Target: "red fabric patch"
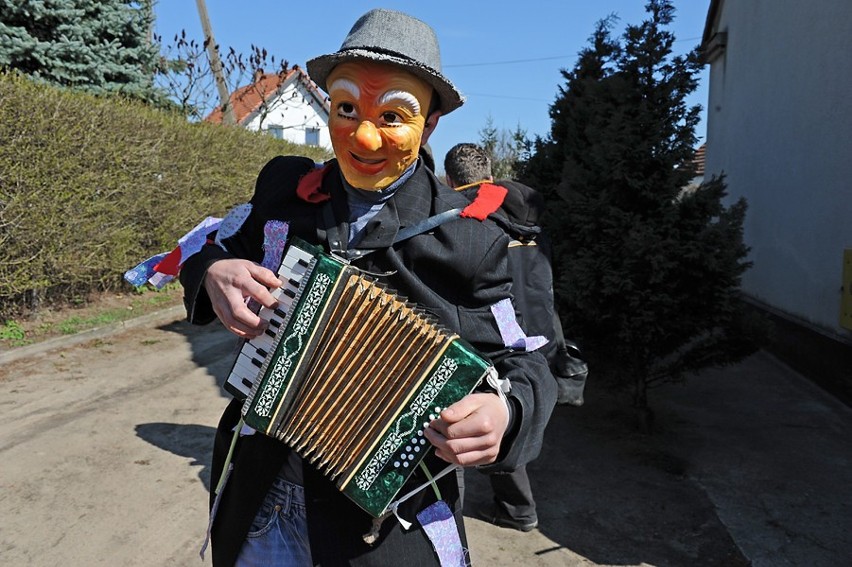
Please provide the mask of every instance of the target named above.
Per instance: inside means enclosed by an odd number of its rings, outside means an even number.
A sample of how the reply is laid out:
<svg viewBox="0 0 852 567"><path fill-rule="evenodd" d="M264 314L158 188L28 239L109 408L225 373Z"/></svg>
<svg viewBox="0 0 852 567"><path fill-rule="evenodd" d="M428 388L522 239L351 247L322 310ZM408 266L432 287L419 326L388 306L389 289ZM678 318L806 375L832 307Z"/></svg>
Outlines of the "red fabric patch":
<svg viewBox="0 0 852 567"><path fill-rule="evenodd" d="M480 186L476 197L473 202L469 205L461 212L460 216L466 218L474 218L481 221L485 219L490 214L498 210L502 204L508 192L506 188L496 185L488 183L483 183Z"/></svg>
<svg viewBox="0 0 852 567"><path fill-rule="evenodd" d="M152 268L155 271L163 274L175 276L179 273L182 253L180 247L177 247Z"/></svg>
<svg viewBox="0 0 852 567"><path fill-rule="evenodd" d="M298 197L307 202L312 203L320 203L330 199L330 194L322 192L322 183L325 175L330 168L326 165L320 168L315 168L301 177L298 184L296 192Z"/></svg>

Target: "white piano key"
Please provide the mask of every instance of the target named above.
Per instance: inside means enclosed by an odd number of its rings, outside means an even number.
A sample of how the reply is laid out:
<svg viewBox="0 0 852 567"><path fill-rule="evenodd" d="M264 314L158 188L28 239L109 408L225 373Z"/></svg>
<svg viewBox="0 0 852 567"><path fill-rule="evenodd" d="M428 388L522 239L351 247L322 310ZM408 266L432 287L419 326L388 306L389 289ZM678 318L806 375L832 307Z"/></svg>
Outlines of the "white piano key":
<svg viewBox="0 0 852 567"><path fill-rule="evenodd" d="M297 250L291 247L283 259L280 267L279 268L279 274L303 274L307 266L311 262L310 257L303 254L299 254Z"/></svg>
<svg viewBox="0 0 852 567"><path fill-rule="evenodd" d="M260 372L259 371L264 361L262 357L257 356L255 352L242 352L238 358L238 361L241 367L248 370L244 373L249 374Z"/></svg>
<svg viewBox="0 0 852 567"><path fill-rule="evenodd" d="M285 259L278 271L279 278L292 279L299 281L304 275L307 270L308 266L298 261L298 259L293 258L291 259Z"/></svg>
<svg viewBox="0 0 852 567"><path fill-rule="evenodd" d="M266 334L262 334L256 337L246 344L248 348L263 349L264 351L271 352L275 343L274 338Z"/></svg>
<svg viewBox="0 0 852 567"><path fill-rule="evenodd" d="M269 290L278 303L276 310L260 306L257 310L258 317L269 323L267 331L250 341L244 343L227 379L227 383L235 389L245 394L252 388L243 383L244 379L251 383L259 378L260 367L252 362L253 358L262 363L266 357L259 355L258 350L269 352L273 351L276 340L275 336L281 327L298 294L301 283L304 278L313 259L313 254L292 245L287 250L278 271L278 276L284 284L280 287Z"/></svg>
<svg viewBox="0 0 852 567"><path fill-rule="evenodd" d="M242 354L235 361L231 375L239 379L245 378L246 379L253 383L256 380L261 368L252 363L250 358Z"/></svg>
<svg viewBox="0 0 852 567"><path fill-rule="evenodd" d="M264 321L268 322L272 319L275 318L280 321L280 317L275 317L273 310L266 308L262 308L257 314L259 318L260 318Z"/></svg>
<svg viewBox="0 0 852 567"><path fill-rule="evenodd" d="M310 253L295 246L290 246L288 250L286 257L294 259L297 263L305 264L309 264L313 260L314 256Z"/></svg>

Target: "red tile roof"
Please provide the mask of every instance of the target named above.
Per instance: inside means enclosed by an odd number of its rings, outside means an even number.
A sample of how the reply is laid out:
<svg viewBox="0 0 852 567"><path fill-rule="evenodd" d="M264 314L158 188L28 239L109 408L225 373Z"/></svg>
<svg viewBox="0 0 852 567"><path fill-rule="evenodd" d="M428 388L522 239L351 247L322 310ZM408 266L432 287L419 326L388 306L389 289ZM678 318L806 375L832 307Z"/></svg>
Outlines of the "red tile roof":
<svg viewBox="0 0 852 567"><path fill-rule="evenodd" d="M312 92L317 99L322 102L322 107L329 108L326 98L305 72L301 70L297 65L289 70L272 73L265 73L261 71L257 73L252 83L236 90L230 95L230 101L234 110L235 118L238 124L242 124L258 110L263 102L276 95L281 87L294 75L301 80L308 90ZM217 107L206 117L205 121L219 124L223 123L223 112L221 107Z"/></svg>
<svg viewBox="0 0 852 567"><path fill-rule="evenodd" d="M705 155L706 145L702 144L699 148L697 148L693 159L693 163L695 168L695 177L703 177L705 172Z"/></svg>

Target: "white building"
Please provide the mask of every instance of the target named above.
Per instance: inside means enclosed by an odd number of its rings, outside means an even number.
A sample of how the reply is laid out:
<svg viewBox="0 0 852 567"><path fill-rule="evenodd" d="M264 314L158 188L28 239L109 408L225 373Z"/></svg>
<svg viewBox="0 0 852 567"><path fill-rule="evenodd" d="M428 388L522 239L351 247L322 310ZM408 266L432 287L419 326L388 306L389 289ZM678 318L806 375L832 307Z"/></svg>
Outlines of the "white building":
<svg viewBox="0 0 852 567"><path fill-rule="evenodd" d="M323 147L330 150L331 143L328 131L329 106L328 99L306 73L296 66L289 70L276 73L257 73L251 84L235 90L230 97L237 123L249 130L264 131L275 137L296 143ZM210 122L221 123L223 116L221 108L217 108L205 119Z"/></svg>
<svg viewBox="0 0 852 567"><path fill-rule="evenodd" d="M768 311L814 334L848 347L852 346L852 113L852 0L820 0L812 3L793 0L711 0L701 49L710 68L707 113L706 176L725 174L731 199L745 197L749 204L744 229L753 267L744 274L743 292ZM852 385L852 364L841 370Z"/></svg>

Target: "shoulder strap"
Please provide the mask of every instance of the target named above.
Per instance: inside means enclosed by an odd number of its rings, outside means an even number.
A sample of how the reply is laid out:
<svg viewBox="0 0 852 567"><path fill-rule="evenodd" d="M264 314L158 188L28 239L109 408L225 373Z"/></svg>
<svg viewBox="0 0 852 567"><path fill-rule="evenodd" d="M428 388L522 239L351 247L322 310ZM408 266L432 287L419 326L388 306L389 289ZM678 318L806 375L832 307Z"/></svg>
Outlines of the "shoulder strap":
<svg viewBox="0 0 852 567"><path fill-rule="evenodd" d="M405 228L399 231L393 244L395 244L417 235L433 229L446 222L460 217L465 209L457 208L452 209L427 218L414 225Z"/></svg>
<svg viewBox="0 0 852 567"><path fill-rule="evenodd" d="M476 197L471 203L464 208L455 208L432 216L412 226L407 227L399 232L394 242L395 244L422 233L431 230L448 221L458 218L473 218L482 221L500 208L508 191L505 188L488 183L483 183L480 187Z"/></svg>

